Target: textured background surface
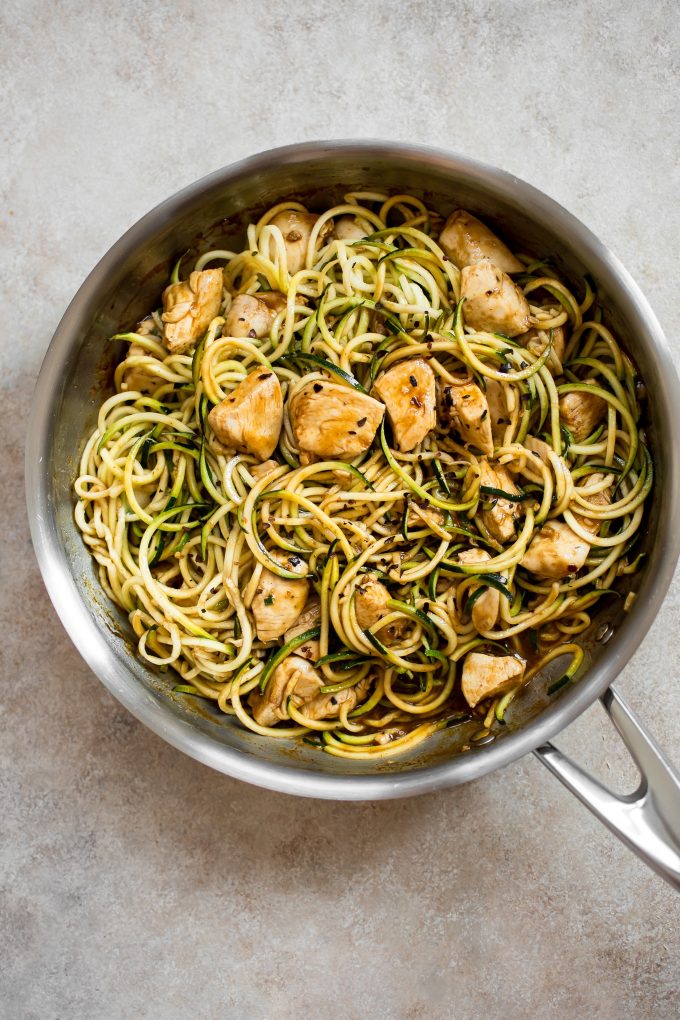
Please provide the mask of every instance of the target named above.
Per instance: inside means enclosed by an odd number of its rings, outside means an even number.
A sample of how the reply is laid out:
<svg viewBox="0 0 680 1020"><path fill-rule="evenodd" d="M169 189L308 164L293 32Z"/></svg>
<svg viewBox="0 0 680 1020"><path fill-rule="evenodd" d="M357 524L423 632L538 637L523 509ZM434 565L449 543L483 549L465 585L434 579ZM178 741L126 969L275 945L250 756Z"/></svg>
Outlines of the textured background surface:
<svg viewBox="0 0 680 1020"><path fill-rule="evenodd" d="M680 901L580 807L531 757L466 788L407 802L354 805L298 801L250 788L213 773L163 744L119 707L84 666L57 622L33 561L23 505L21 457L32 383L53 330L73 292L98 258L133 221L165 196L211 169L272 145L322 137L382 137L447 146L507 168L547 191L587 222L620 257L645 289L678 353L680 48L680 27L673 2L418 1L406 3L146 2L48 4L5 1L0 17L2 173L1 434L3 497L2 592L3 635L0 974L0 1014L3 1018L216 1017L288 1018L324 1013L381 1018L676 1018L680 1011ZM621 689L678 763L680 587L676 584L651 634L621 679ZM559 738L562 745L602 776L634 780L620 747L596 706Z"/></svg>

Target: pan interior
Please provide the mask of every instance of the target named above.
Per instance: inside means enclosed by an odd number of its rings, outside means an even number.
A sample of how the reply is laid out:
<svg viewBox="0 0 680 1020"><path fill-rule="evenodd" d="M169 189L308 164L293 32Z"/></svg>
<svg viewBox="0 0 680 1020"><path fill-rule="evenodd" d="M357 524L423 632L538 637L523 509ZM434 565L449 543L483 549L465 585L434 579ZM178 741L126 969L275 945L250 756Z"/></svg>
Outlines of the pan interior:
<svg viewBox="0 0 680 1020"><path fill-rule="evenodd" d="M93 427L100 402L111 390L111 373L121 346L107 342L111 334L133 328L150 307L157 306L172 265L183 252L193 254L215 247L237 250L245 244L245 225L277 201L295 199L318 211L339 202L348 190L376 188L412 193L445 215L458 206L472 211L515 242L515 248L551 258L568 280L591 274L605 307L605 318L636 362L652 394L659 369L648 346L638 342L639 333L631 328L629 314L601 276L597 259L572 248L554 225L506 182L496 183L491 175L420 164L416 156L338 152L329 157L302 156L287 164L259 165L258 170L218 176L178 200L174 213L155 225L132 253L123 253L79 311L80 326L53 396L51 445L49 451L49 497L64 558L80 596L97 623L102 638L128 678L142 690L150 712L173 716L188 728L200 731L213 742L291 769L347 775L416 771L464 754L487 755L489 747L464 750L479 722L443 731L408 755L374 764L334 758L298 742L276 741L245 731L208 702L171 693L177 674L151 670L135 654L135 644L126 616L107 600L99 585L94 566L74 522L72 486L85 437ZM495 743L504 741L571 694L569 686L549 698L545 687L560 669L559 661L530 683L511 705ZM656 494L647 524L645 573L632 579L634 588L651 584L664 499L664 450L656 440L662 429L651 400L646 426L657 466ZM605 653L609 637L622 624L621 600L608 600L583 640L587 655L578 682L584 684Z"/></svg>

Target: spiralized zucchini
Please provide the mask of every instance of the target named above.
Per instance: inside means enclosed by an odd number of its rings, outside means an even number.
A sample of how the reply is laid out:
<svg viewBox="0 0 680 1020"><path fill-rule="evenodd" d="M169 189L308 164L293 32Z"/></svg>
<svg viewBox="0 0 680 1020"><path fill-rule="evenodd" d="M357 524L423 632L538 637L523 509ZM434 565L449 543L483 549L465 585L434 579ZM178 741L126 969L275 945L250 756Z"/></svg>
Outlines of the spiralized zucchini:
<svg viewBox="0 0 680 1020"><path fill-rule="evenodd" d="M466 323L460 271L437 244L443 218L409 194L349 193L343 204L321 213L308 243L305 266L291 276L281 232L270 224L278 212L304 207L284 202L250 225L242 251L205 251L193 267L176 266L172 280L215 265L224 267L223 305L194 349L173 353L164 346L160 307L134 332L117 335L124 353L115 371L115 391L100 406L97 426L86 442L75 487L75 516L108 597L128 614L141 657L154 667L171 667L179 674L178 695L204 697L254 732L278 739L298 735L333 756L371 760L404 753L443 727L477 717L479 741L494 736L514 695L548 663L565 656L566 666L552 691L573 679L584 656L578 642L603 598L615 598L619 577L635 573L646 501L652 485L652 461L640 429L640 384L635 366L606 325L589 280L564 281L551 264L519 253L524 270L512 277L526 294L537 329L567 334L562 365L552 357L552 344L539 354L503 334L475 331ZM288 397L311 379L369 391L381 372L414 356L425 360L435 373L438 389L470 380L483 391L500 382L508 415L494 422L494 464L508 470L516 483L514 493L483 483L483 455L442 418L413 451L399 451L386 418L369 449L348 465L337 459L301 464L290 420ZM208 412L258 366L276 373L287 406L272 473L262 475L252 454L224 455L207 421ZM322 605L317 625L290 641L263 643L256 635L252 605L263 571L290 577L271 554L278 549L300 558ZM305 640L319 641L313 667L321 678L321 692L341 702L323 718L311 718L289 683L281 707L282 723L259 725L249 700ZM470 709L460 695L461 664L473 649L521 657L529 664L516 686ZM543 577L519 565L540 528L560 520L590 546L584 566L559 578ZM264 338L221 335L234 295L278 291L286 297ZM602 421L577 443L560 416L560 399L583 391L607 402ZM382 583L390 595L384 616L370 628L359 627L355 603L357 588L368 575ZM489 528L489 512L504 499L515 507L513 538L500 541ZM499 593L499 611L494 625L480 634L471 618L474 607L489 590ZM347 214L357 218L366 237L342 240L327 232L332 221ZM543 459L532 454L527 436L547 444ZM471 562L464 554L475 548L489 555ZM341 693L356 688L357 696L342 702Z"/></svg>

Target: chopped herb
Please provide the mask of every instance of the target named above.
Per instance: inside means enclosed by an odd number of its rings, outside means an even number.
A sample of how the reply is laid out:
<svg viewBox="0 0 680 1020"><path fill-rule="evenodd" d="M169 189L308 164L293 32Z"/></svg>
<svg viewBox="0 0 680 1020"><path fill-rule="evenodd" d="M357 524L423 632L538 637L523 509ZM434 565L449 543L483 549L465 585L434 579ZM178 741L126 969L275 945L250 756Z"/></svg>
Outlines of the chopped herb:
<svg viewBox="0 0 680 1020"><path fill-rule="evenodd" d="M274 596L272 595L267 595L264 601L265 606L273 606L274 604Z"/></svg>

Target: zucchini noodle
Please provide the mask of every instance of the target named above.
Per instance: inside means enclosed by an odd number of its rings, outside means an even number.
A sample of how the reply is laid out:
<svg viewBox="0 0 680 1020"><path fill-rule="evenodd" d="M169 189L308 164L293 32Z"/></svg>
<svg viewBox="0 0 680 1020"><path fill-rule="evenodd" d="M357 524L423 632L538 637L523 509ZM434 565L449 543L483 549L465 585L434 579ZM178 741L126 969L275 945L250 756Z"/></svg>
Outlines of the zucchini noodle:
<svg viewBox="0 0 680 1020"><path fill-rule="evenodd" d="M234 722L268 738L300 737L324 753L357 761L377 760L410 751L444 727L477 720L476 742L498 735L507 709L524 685L556 659L567 665L546 690L551 695L575 679L584 656L578 639L589 631L594 614L640 566L640 543L654 468L640 423L643 388L635 366L605 323L591 280L563 280L552 263L519 253L511 277L541 343L474 325L473 302L466 297L466 275L439 243L444 218L412 195L346 194L344 203L313 217L299 203L279 203L248 227L243 250L206 250L192 267L177 263L168 284L179 289L211 269L221 271L221 297L191 344L174 347L167 342L168 323L183 323L167 302L130 331L112 337L123 350L114 373L114 393L101 403L96 428L85 443L75 487L75 517L108 597L128 614L140 657L152 666L176 670L178 696L206 698ZM306 456L296 431L296 406L311 384L335 399L351 393L380 400L386 372L424 364L436 393L435 425L414 446L399 442L391 400L371 442L357 455ZM226 406L239 386L257 376L276 380L283 399L282 426L270 458L225 444L216 433L212 408ZM302 586L307 594L299 625L269 637L257 612L268 585ZM485 405L476 428L491 414L493 452L482 448L446 406L447 390L457 401L466 392ZM465 691L464 671L476 658L510 663L509 679L472 699ZM230 311L243 296L268 299L266 327L229 335ZM559 571L541 561L542 547L559 533L581 551L581 559ZM306 216L313 225L302 239L279 228L280 216ZM380 613L367 623L361 604L369 590L382 596ZM585 408L587 425L574 427L573 408ZM277 715L257 715L269 698ZM281 595L264 595L265 608Z"/></svg>

